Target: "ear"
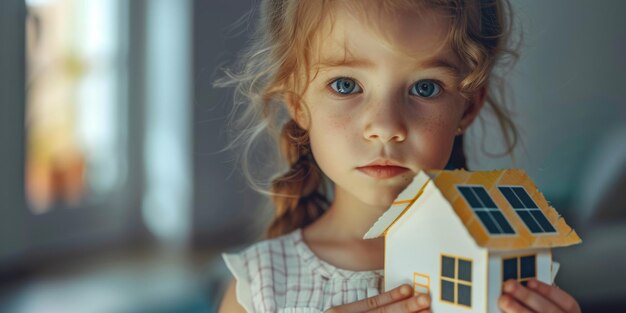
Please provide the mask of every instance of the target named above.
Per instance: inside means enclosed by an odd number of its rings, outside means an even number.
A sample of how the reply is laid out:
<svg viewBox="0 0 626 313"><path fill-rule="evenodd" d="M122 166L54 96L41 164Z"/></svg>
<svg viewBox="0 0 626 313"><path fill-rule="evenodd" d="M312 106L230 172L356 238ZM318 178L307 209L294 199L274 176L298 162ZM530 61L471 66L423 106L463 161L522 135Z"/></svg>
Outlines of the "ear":
<svg viewBox="0 0 626 313"><path fill-rule="evenodd" d="M468 128L479 114L484 104L486 96L487 88L486 86L483 86L472 95L466 104L466 107L462 117L459 123L459 127L464 130Z"/></svg>
<svg viewBox="0 0 626 313"><path fill-rule="evenodd" d="M306 108L304 108L300 100L299 102L299 97L292 93L287 93L284 97L284 101L286 105L288 111L291 118L295 120L298 125L303 129L308 130L309 125L309 121L308 116L306 113Z"/></svg>

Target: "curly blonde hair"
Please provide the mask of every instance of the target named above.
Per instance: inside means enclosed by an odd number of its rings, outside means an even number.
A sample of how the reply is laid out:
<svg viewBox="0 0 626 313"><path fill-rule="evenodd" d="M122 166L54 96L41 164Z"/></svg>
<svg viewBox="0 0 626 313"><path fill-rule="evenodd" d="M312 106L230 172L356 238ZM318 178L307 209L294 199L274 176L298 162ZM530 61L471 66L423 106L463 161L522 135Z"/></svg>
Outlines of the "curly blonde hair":
<svg viewBox="0 0 626 313"><path fill-rule="evenodd" d="M276 212L267 232L267 237L272 238L310 224L323 214L329 203L328 181L312 157L307 134L287 113L285 99L289 97L302 105L301 97L308 85L310 57L307 52L312 48L314 36L324 21L332 11L332 0L262 0L256 32L248 49L241 55L238 70L226 70L226 76L215 83L217 87L235 87L235 104L230 117L231 124L236 132L228 148L242 147L241 160L243 173L255 190L270 195ZM506 153L511 153L517 142L517 131L505 107L501 105L502 85L494 88L501 79L492 72L497 63L512 65L517 58L516 50L509 47L512 18L511 8L507 0L378 0L380 4L387 7L415 9L425 6L446 12L452 20L447 40L468 71L458 87L462 94L467 97L483 87L490 87L484 99L498 120L507 148ZM279 170L280 174L272 178L270 188L265 187L250 172L250 154L253 147L265 134L280 148L279 163L287 166ZM456 137L449 167L466 168L462 134Z"/></svg>

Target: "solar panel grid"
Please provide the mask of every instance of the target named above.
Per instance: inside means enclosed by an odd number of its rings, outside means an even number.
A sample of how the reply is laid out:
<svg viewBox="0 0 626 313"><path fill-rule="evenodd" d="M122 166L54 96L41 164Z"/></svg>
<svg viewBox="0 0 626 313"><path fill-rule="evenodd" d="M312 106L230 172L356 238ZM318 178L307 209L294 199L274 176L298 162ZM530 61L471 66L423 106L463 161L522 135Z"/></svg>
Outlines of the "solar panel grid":
<svg viewBox="0 0 626 313"><path fill-rule="evenodd" d="M501 212L493 200L483 186L458 186L458 189L490 234L515 234L515 232L505 217Z"/></svg>
<svg viewBox="0 0 626 313"><path fill-rule="evenodd" d="M482 203L485 208L493 208L497 209L498 208L486 191L483 187L473 187L472 189Z"/></svg>
<svg viewBox="0 0 626 313"><path fill-rule="evenodd" d="M469 187L463 186L458 187L458 188L466 200L470 205L473 208L481 208L482 206L478 199L470 189Z"/></svg>
<svg viewBox="0 0 626 313"><path fill-rule="evenodd" d="M545 216L541 210L532 199L523 187L518 186L514 187L502 186L497 187L515 211L532 233L551 233L556 232L556 230Z"/></svg>

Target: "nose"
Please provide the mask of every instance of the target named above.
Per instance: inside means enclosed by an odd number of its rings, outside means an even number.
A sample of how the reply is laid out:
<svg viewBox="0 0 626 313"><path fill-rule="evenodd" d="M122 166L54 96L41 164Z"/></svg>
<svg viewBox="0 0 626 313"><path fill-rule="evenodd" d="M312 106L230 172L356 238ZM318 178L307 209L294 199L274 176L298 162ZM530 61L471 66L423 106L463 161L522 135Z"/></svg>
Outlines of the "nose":
<svg viewBox="0 0 626 313"><path fill-rule="evenodd" d="M407 136L407 129L402 115L401 108L398 104L402 100L390 98L371 107L367 116L364 132L365 139L372 141L379 140L384 143L391 142L403 142Z"/></svg>

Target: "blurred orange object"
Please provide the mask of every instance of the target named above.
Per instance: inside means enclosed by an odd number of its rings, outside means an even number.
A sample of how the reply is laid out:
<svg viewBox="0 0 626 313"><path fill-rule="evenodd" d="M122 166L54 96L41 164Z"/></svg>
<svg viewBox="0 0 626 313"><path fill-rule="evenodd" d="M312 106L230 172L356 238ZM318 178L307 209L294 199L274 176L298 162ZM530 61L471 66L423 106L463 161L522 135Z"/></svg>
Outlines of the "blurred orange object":
<svg viewBox="0 0 626 313"><path fill-rule="evenodd" d="M85 160L83 156L77 153L38 161L34 157L27 161L26 168L26 185L27 197L33 213L44 213L48 211L55 201L60 200L70 206L78 206L83 198L85 191Z"/></svg>

